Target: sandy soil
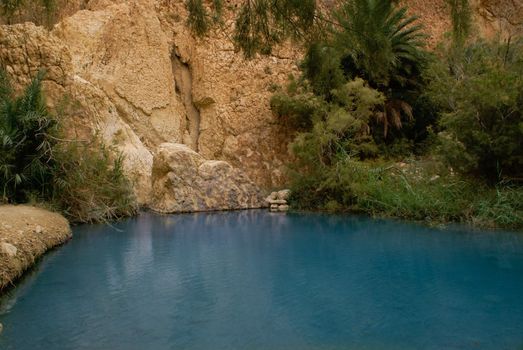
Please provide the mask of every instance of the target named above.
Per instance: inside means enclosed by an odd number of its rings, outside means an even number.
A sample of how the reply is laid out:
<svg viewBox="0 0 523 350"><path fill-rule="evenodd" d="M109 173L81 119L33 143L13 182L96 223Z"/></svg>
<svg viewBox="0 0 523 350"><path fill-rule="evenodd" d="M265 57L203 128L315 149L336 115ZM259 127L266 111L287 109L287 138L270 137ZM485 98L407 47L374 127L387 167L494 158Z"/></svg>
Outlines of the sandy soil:
<svg viewBox="0 0 523 350"><path fill-rule="evenodd" d="M5 288L12 285L38 258L48 250L63 243L71 238L71 230L68 221L60 215L39 208L27 206L20 206L2 205L0 208L0 291Z"/></svg>

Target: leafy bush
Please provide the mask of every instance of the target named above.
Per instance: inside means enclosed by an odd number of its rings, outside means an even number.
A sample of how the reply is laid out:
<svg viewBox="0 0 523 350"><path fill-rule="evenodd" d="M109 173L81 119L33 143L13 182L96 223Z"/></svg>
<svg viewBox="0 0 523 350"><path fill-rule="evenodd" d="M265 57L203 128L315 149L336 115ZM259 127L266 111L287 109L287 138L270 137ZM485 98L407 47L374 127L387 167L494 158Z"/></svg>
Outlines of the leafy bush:
<svg viewBox="0 0 523 350"><path fill-rule="evenodd" d="M483 177L493 182L506 178L523 179L523 41L503 44L497 43L478 42L467 47L459 60L447 53L445 57L450 57L454 59L435 61L428 73L431 83L428 87L427 94L441 110L440 125L443 131L439 135L439 152L450 165L461 172Z"/></svg>
<svg viewBox="0 0 523 350"><path fill-rule="evenodd" d="M333 90L333 97L336 103L329 105L329 109L324 118L315 120L311 131L299 133L291 146L293 152L297 160L294 178L298 181L303 181L302 177L323 178L330 168L336 164L340 157L354 156L362 159L373 155L377 152L377 148L370 134L369 123L375 111L383 102L384 98L379 92L368 87L363 80L357 79L346 84L338 90Z"/></svg>
<svg viewBox="0 0 523 350"><path fill-rule="evenodd" d="M49 112L44 102L41 85L44 74L40 72L20 96L15 96L11 88L5 71L0 69L0 183L1 193L0 202L23 203L30 201L44 202L61 211L71 220L77 222L89 222L110 220L134 214L136 210L130 184L122 171L122 156L112 160L110 151L99 142L88 145L62 140L56 117Z"/></svg>

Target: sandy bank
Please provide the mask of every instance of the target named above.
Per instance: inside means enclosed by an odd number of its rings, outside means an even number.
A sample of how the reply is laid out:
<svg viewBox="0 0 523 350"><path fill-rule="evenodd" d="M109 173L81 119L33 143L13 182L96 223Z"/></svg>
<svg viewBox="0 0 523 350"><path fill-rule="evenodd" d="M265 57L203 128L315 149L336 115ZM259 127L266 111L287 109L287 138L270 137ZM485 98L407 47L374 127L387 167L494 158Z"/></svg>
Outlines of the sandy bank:
<svg viewBox="0 0 523 350"><path fill-rule="evenodd" d="M4 205L0 207L0 291L4 288L10 285L43 254L48 250L67 241L71 236L71 230L68 221L60 215L38 208L27 206L18 206Z"/></svg>

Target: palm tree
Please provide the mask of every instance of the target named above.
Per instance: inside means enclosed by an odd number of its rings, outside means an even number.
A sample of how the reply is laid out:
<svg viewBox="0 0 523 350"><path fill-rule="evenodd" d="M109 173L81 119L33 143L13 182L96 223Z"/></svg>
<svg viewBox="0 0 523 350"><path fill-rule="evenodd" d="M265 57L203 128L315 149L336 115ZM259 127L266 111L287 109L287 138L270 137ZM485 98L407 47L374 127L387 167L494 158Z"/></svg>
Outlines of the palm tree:
<svg viewBox="0 0 523 350"><path fill-rule="evenodd" d="M334 14L335 21L332 32L333 44L341 54L343 67L349 78L360 77L368 81L369 85L385 94L387 101L382 111L377 114L377 121L382 124L386 136L390 125L400 129L402 124L401 118L402 114L412 119L412 107L404 100L404 96L407 91L415 88L425 59L422 26L416 23L418 17L407 15L406 7L398 7L389 0L346 0Z"/></svg>

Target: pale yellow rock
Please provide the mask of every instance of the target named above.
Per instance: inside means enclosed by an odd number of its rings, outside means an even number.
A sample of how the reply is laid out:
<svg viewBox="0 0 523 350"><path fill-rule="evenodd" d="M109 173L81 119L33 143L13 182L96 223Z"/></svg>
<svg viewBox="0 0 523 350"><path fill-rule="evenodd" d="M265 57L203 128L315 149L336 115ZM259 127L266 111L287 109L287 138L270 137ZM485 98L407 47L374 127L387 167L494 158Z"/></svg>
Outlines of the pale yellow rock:
<svg viewBox="0 0 523 350"><path fill-rule="evenodd" d="M264 200L257 186L240 170L232 167L229 163L223 161L207 160L186 145L166 143L159 146L154 157L152 176L152 198L150 206L153 210L164 213L190 212L216 210L224 210L260 208L264 206Z"/></svg>
<svg viewBox="0 0 523 350"><path fill-rule="evenodd" d="M279 211L282 212L287 212L289 210L289 206L287 205L280 205L278 208Z"/></svg>
<svg viewBox="0 0 523 350"><path fill-rule="evenodd" d="M0 242L0 252L9 256L9 257L13 257L16 256L17 252L17 248L13 245L9 243L2 242L1 244Z"/></svg>

